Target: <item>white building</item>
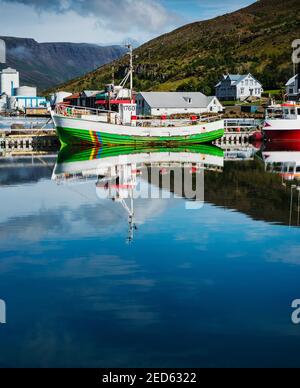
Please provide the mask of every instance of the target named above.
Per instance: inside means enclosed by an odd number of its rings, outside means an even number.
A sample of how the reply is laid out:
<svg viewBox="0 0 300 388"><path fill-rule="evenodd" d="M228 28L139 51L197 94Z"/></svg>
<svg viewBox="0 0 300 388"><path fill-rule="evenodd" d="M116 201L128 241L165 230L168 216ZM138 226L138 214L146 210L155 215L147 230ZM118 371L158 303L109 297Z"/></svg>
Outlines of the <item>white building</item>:
<svg viewBox="0 0 300 388"><path fill-rule="evenodd" d="M199 92L141 92L136 96L137 112L137 116L169 116L175 114L197 114L197 115L210 112L215 113L223 111L223 107L217 97L208 97Z"/></svg>
<svg viewBox="0 0 300 388"><path fill-rule="evenodd" d="M300 77L299 74L297 74L289 80L286 84L286 93L289 101L296 101L299 99L300 91L300 85L299 81Z"/></svg>
<svg viewBox="0 0 300 388"><path fill-rule="evenodd" d="M22 87L15 88L14 91L14 95L10 97L9 98L9 104L8 104L10 109L17 109L23 111L27 108L33 108L46 107L46 99L43 97L38 97L37 94L37 89L36 87L26 86L20 86Z"/></svg>
<svg viewBox="0 0 300 388"><path fill-rule="evenodd" d="M221 100L239 100L243 101L251 97L254 98L260 99L262 95L263 89L262 84L249 73L248 75L231 75L233 74L224 75L222 80L215 86L216 92L216 96Z"/></svg>
<svg viewBox="0 0 300 388"><path fill-rule="evenodd" d="M63 102L65 98L69 97L73 94L72 93L63 91L61 91L51 94L50 102L51 106L55 106L55 105Z"/></svg>
<svg viewBox="0 0 300 388"><path fill-rule="evenodd" d="M12 110L16 110L24 111L28 108L46 108L47 106L47 102L45 97L38 97L18 96L13 96L9 98L8 108Z"/></svg>
<svg viewBox="0 0 300 388"><path fill-rule="evenodd" d="M0 95L4 93L8 96L10 97L14 95L15 88L19 88L20 84L19 79L19 72L14 69L10 68L6 68L0 72Z"/></svg>

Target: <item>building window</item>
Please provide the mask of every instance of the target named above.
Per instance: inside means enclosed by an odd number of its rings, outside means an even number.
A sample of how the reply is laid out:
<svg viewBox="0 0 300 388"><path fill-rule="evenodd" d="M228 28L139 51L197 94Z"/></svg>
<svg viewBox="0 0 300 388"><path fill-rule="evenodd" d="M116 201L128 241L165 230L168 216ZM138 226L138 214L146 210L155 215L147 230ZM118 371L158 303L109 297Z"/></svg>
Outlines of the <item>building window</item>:
<svg viewBox="0 0 300 388"><path fill-rule="evenodd" d="M300 115L300 108L297 109L297 114Z"/></svg>
<svg viewBox="0 0 300 388"><path fill-rule="evenodd" d="M243 95L245 91L245 89L243 88L241 88L241 94Z"/></svg>
<svg viewBox="0 0 300 388"><path fill-rule="evenodd" d="M289 89L289 94L293 94L294 93L294 89Z"/></svg>
<svg viewBox="0 0 300 388"><path fill-rule="evenodd" d="M248 87L249 82L247 79L245 82L246 87L247 85Z"/></svg>

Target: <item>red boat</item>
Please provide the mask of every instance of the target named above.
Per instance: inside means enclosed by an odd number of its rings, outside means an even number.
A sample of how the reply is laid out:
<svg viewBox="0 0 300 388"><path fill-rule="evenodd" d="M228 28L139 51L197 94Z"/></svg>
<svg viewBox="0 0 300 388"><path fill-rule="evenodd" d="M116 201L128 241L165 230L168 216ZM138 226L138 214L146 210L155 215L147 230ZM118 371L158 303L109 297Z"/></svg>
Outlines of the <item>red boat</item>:
<svg viewBox="0 0 300 388"><path fill-rule="evenodd" d="M263 128L264 135L267 140L273 142L291 142L300 141L300 104L293 102L277 105L272 106L267 109L266 119Z"/></svg>

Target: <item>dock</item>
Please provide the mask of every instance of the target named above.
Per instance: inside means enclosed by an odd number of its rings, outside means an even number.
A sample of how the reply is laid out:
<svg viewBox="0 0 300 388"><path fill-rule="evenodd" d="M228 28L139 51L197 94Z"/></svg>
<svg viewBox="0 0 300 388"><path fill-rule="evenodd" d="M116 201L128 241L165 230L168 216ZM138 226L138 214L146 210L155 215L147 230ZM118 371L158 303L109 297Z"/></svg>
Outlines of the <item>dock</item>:
<svg viewBox="0 0 300 388"><path fill-rule="evenodd" d="M229 118L224 120L225 128L225 133L223 137L215 142L215 145L220 146L233 146L237 145L242 146L247 146L251 144L253 135L258 131L261 130L262 121L255 119L233 118L233 119Z"/></svg>
<svg viewBox="0 0 300 388"><path fill-rule="evenodd" d="M59 145L59 141L54 131L41 132L22 132L18 131L8 133L1 131L0 134L0 151L13 151L11 150L20 151L29 151L42 150L46 149L49 150L58 149Z"/></svg>

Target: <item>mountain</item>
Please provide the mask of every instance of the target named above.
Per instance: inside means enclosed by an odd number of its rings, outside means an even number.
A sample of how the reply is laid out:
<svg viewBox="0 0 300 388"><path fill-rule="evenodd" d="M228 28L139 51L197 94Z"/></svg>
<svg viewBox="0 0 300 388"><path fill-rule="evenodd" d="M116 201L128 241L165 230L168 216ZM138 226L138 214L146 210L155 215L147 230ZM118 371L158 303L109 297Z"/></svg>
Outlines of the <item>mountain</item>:
<svg viewBox="0 0 300 388"><path fill-rule="evenodd" d="M20 73L21 83L27 85L38 86L39 90L49 88L66 81L84 74L116 59L124 54L125 49L119 46L112 46L104 47L92 44L60 43L39 43L32 39L28 39L9 37L0 37L6 42L7 60L6 66L10 66L17 69Z"/></svg>
<svg viewBox="0 0 300 388"><path fill-rule="evenodd" d="M250 72L262 82L265 89L282 87L292 74L292 41L300 37L300 0L261 0L247 7L235 12L209 20L189 24L172 32L159 37L141 46L134 51L135 57L135 89L140 90L166 90L201 91L207 94L213 93L214 86L224 73L245 73ZM60 90L65 89L75 91L79 91L85 88L98 88L103 84L111 81L112 66L119 80L123 77L127 67L128 58L124 57L72 81L59 86Z"/></svg>

